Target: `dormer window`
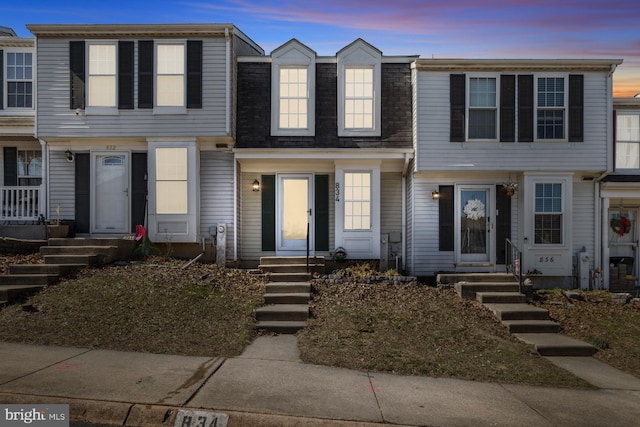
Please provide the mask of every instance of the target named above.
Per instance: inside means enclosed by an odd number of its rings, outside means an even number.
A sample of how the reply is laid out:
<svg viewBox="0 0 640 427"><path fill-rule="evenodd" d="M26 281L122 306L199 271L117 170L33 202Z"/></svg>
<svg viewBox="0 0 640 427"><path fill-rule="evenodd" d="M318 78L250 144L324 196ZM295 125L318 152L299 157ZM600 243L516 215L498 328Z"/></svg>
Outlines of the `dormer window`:
<svg viewBox="0 0 640 427"><path fill-rule="evenodd" d="M338 53L338 136L380 136L381 82L381 65L382 53L362 40L358 40Z"/></svg>
<svg viewBox="0 0 640 427"><path fill-rule="evenodd" d="M272 52L272 100L271 135L276 136L315 136L315 52L300 43L295 39Z"/></svg>

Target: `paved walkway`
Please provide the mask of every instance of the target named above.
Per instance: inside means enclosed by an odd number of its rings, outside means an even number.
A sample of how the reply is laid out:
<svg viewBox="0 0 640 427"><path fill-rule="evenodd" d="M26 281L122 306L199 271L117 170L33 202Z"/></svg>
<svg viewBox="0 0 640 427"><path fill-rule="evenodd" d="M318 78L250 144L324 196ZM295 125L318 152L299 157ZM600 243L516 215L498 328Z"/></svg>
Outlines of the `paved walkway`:
<svg viewBox="0 0 640 427"><path fill-rule="evenodd" d="M229 359L179 356L0 343L0 403L69 403L73 420L112 425L171 426L179 409L186 408L229 414L229 426L342 426L361 427L388 424L412 426L636 426L640 417L640 379L623 373L591 358L548 358L553 362L593 383L599 390L574 390L371 373L301 363L295 335L260 336L241 356Z"/></svg>

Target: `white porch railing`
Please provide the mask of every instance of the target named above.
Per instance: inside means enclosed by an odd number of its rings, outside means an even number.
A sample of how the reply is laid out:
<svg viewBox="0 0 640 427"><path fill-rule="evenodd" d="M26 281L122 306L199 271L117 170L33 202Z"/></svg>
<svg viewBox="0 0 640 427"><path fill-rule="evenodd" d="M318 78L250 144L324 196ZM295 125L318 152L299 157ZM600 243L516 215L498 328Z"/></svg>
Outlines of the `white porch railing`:
<svg viewBox="0 0 640 427"><path fill-rule="evenodd" d="M0 216L0 220L5 221L9 221L38 220L42 210L40 206L41 194L41 186L0 186L0 203L1 209Z"/></svg>

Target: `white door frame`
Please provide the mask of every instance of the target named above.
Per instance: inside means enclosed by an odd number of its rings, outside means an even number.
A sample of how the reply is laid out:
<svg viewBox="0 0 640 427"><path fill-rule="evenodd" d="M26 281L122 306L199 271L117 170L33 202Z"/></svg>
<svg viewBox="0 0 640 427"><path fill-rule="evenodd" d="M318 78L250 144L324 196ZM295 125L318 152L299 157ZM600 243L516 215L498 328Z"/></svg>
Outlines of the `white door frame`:
<svg viewBox="0 0 640 427"><path fill-rule="evenodd" d="M131 199L130 195L131 181L131 152L127 150L120 150L116 151L90 151L91 160L90 175L90 201L91 205L90 210L90 233L126 234L130 232L130 225ZM125 156L126 187L124 197L126 198L125 203L125 210L124 227L120 229L107 230L98 228L97 219L97 205L98 193L96 188L97 184L97 160L99 156Z"/></svg>
<svg viewBox="0 0 640 427"><path fill-rule="evenodd" d="M495 266L496 261L495 248L496 243L495 238L495 184L482 185L478 184L462 185L456 185L455 192L455 210L454 219L455 259L457 265L466 266L472 266L476 264L483 267ZM484 216L487 222L486 243L486 254L470 255L466 254L462 254L462 247L461 218L464 207L461 202L462 191L486 191L487 198L486 202Z"/></svg>
<svg viewBox="0 0 640 427"><path fill-rule="evenodd" d="M283 237L282 233L284 225L284 180L289 179L307 180L307 208L309 228L309 254L314 255L314 221L315 217L314 206L314 177L313 173L284 173L276 175L276 254L279 256L306 255L306 239L289 245L287 243Z"/></svg>

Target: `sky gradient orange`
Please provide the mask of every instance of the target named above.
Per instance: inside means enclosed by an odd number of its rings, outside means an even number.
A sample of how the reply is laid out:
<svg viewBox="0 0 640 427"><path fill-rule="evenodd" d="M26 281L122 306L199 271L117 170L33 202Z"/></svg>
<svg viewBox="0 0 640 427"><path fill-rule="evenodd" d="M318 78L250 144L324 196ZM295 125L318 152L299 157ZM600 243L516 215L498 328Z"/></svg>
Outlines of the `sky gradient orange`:
<svg viewBox="0 0 640 427"><path fill-rule="evenodd" d="M636 0L454 0L446 1L420 0L395 0L391 2L376 0L295 0L217 0L97 1L93 0L54 2L50 0L31 0L19 4L15 2L0 5L0 25L11 27L21 36L31 36L25 25L29 23L233 23L268 52L294 37L321 55L332 55L357 38L362 38L388 55L419 55L425 58L599 58L623 59L624 63L614 73L614 97L631 97L640 92L640 2Z"/></svg>

